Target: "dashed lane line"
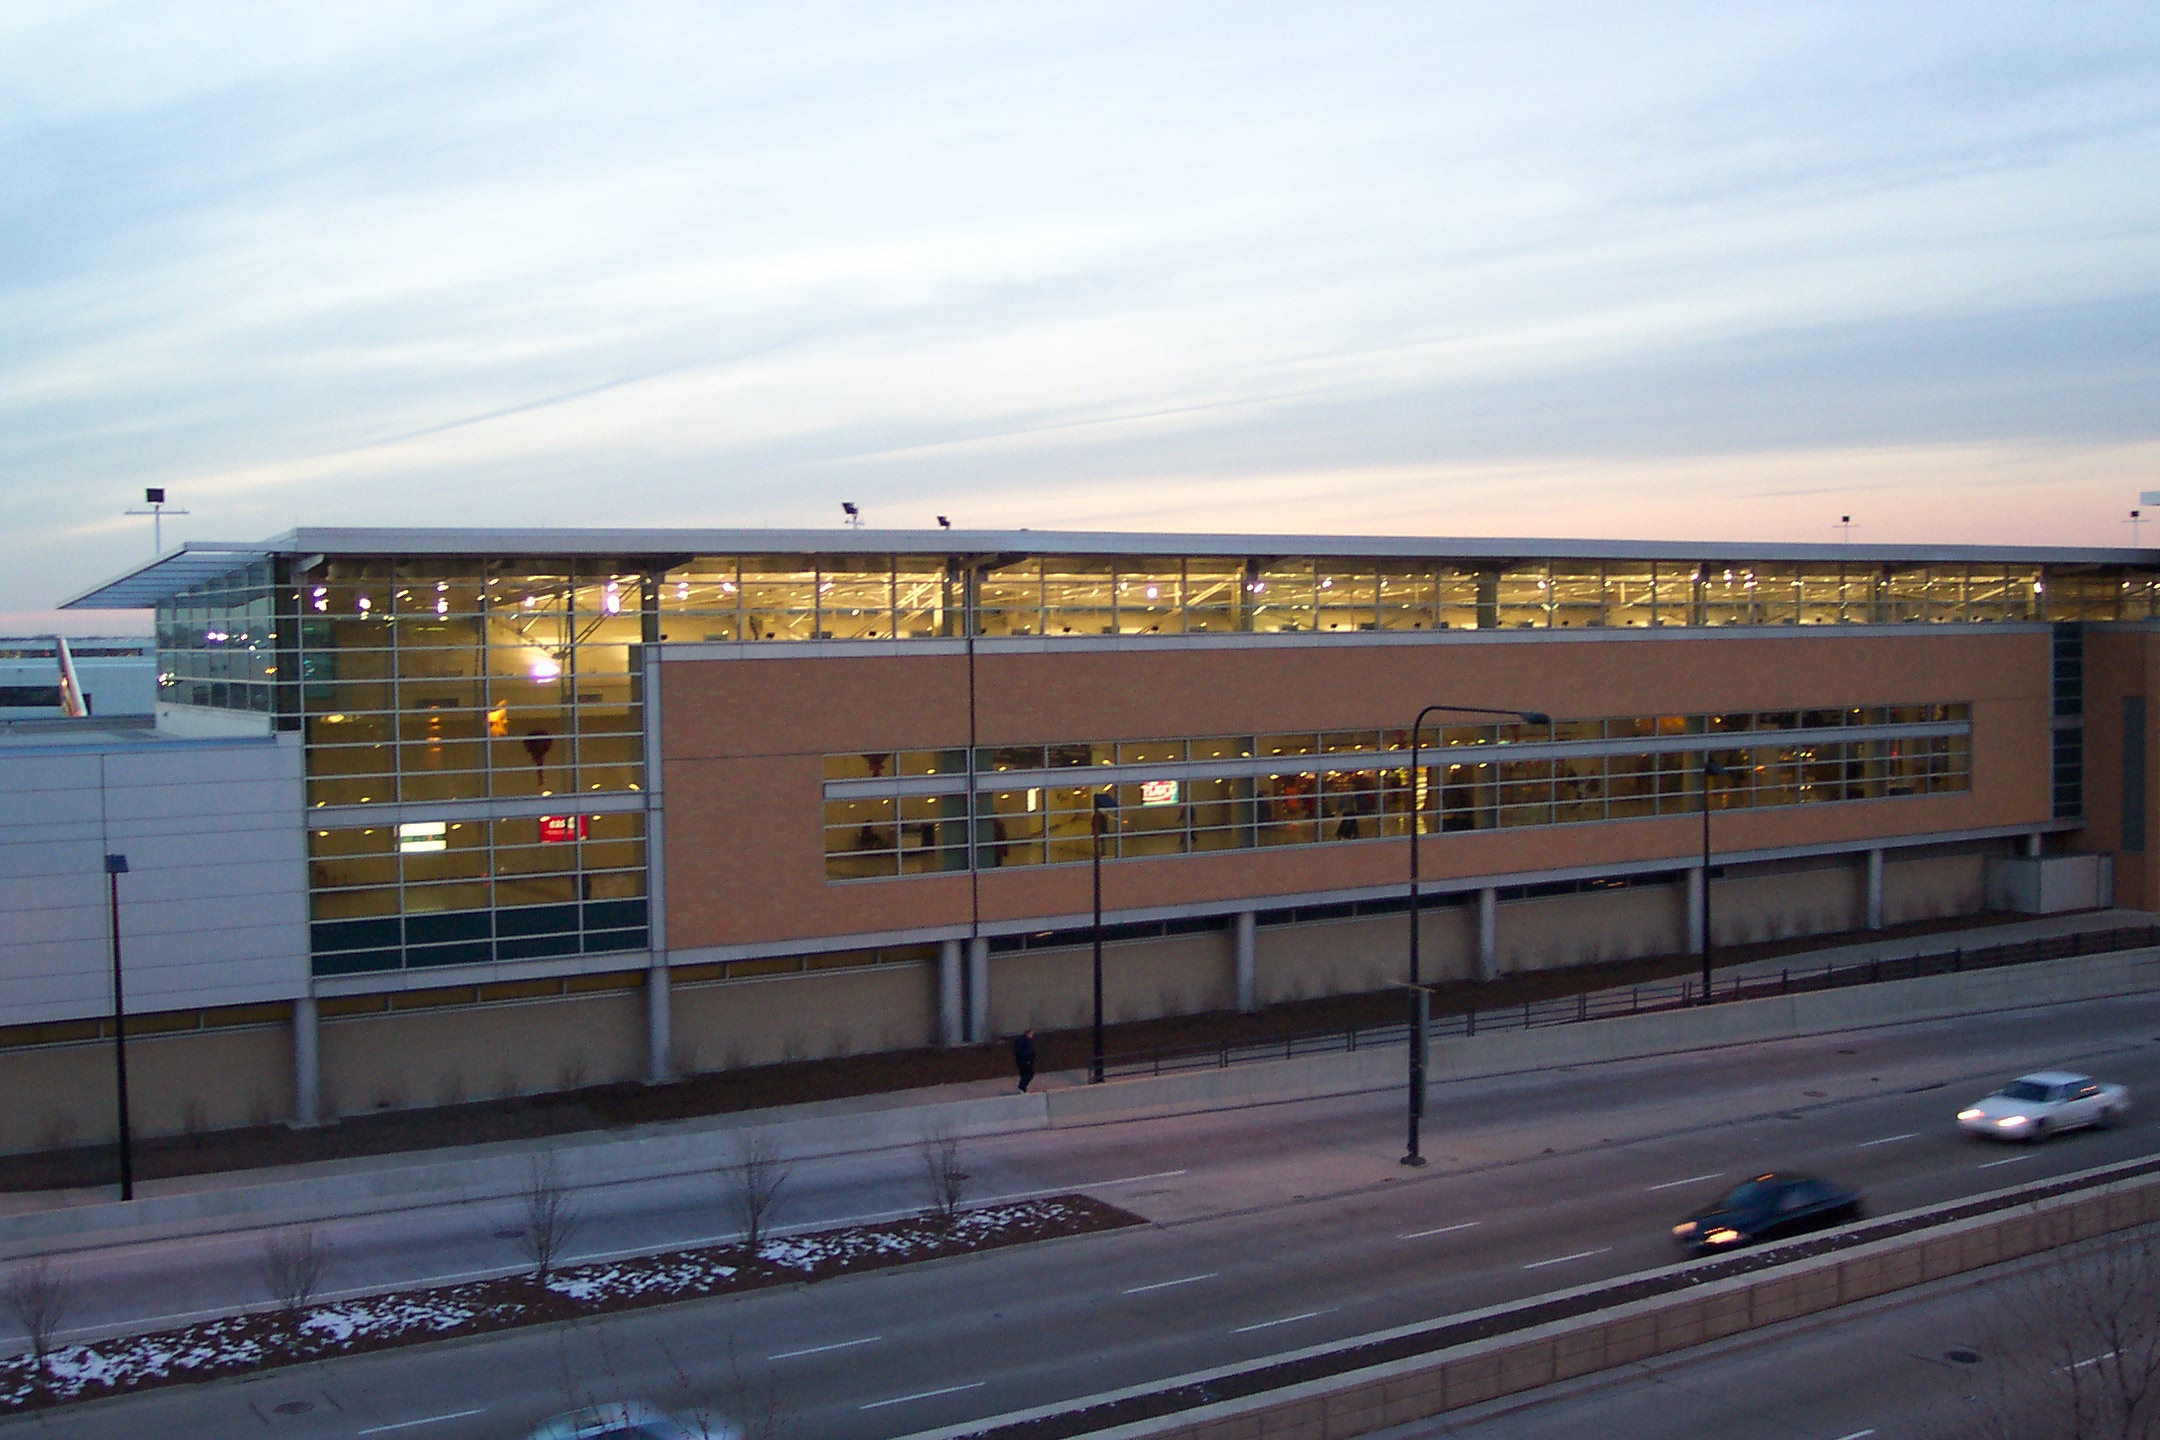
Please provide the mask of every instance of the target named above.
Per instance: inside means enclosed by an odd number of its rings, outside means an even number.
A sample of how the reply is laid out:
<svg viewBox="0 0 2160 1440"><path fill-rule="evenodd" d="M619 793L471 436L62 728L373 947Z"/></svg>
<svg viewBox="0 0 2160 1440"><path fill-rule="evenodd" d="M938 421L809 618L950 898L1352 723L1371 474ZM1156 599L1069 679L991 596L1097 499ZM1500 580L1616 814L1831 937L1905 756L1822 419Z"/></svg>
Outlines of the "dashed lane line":
<svg viewBox="0 0 2160 1440"><path fill-rule="evenodd" d="M775 1361L812 1355L861 1346L880 1341L882 1336L873 1336L779 1353L768 1356L768 1360Z"/></svg>
<svg viewBox="0 0 2160 1440"><path fill-rule="evenodd" d="M1711 1172L1645 1187L1649 1193L1695 1184L1700 1182L1722 1178L1724 1172Z"/></svg>
<svg viewBox="0 0 2160 1440"><path fill-rule="evenodd" d="M1330 1309L1306 1312L1240 1327L1233 1330L1232 1334L1243 1334L1318 1317L1323 1314L1332 1313Z"/></svg>
<svg viewBox="0 0 2160 1440"><path fill-rule="evenodd" d="M484 1407L459 1411L435 1416L365 1428L355 1432L362 1436L381 1434L404 1430L440 1422L474 1416L485 1413Z"/></svg>
<svg viewBox="0 0 2160 1440"><path fill-rule="evenodd" d="M1567 1255L1525 1264L1521 1267L1526 1270L1533 1270L1610 1252L1612 1248L1608 1246L1585 1250Z"/></svg>
<svg viewBox="0 0 2160 1440"><path fill-rule="evenodd" d="M1451 1233L1475 1227L1482 1223L1478 1221L1466 1221L1430 1229L1402 1234L1398 1238L1402 1240L1410 1240Z"/></svg>
<svg viewBox="0 0 2160 1440"><path fill-rule="evenodd" d="M1218 1272L1207 1272L1180 1278L1136 1286L1126 1289L1122 1293L1126 1295L1134 1295L1194 1283L1215 1277Z"/></svg>
<svg viewBox="0 0 2160 1440"><path fill-rule="evenodd" d="M858 1409L868 1411L908 1402L968 1391L985 1386L987 1381L979 1381L862 1404Z"/></svg>
<svg viewBox="0 0 2160 1440"><path fill-rule="evenodd" d="M1883 1137L1865 1142L1860 1142L1856 1148L1866 1148L1920 1137L1917 1131L1907 1133ZM1874 1433L1870 1431L1861 1433L1870 1434Z"/></svg>

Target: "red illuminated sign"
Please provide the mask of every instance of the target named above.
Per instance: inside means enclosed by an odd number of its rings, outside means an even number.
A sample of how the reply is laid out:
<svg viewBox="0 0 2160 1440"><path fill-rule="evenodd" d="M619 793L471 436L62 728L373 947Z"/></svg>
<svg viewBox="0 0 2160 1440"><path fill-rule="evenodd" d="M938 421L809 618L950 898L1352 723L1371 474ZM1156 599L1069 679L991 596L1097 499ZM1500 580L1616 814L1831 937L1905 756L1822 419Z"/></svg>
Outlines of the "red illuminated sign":
<svg viewBox="0 0 2160 1440"><path fill-rule="evenodd" d="M539 834L542 843L568 843L588 837L590 816L579 815L575 816L539 816Z"/></svg>

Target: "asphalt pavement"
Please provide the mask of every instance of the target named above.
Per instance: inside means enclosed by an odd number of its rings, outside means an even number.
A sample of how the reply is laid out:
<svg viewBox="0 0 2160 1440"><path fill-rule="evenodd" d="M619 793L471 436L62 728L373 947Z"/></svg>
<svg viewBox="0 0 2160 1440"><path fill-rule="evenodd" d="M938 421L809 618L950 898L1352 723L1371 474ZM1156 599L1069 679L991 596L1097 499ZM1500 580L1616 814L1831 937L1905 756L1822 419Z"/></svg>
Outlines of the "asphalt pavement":
<svg viewBox="0 0 2160 1440"><path fill-rule="evenodd" d="M1153 1221L1145 1227L751 1295L381 1354L82 1406L9 1423L60 1436L403 1435L432 1440L520 1435L537 1418L595 1397L647 1396L669 1406L780 1407L806 1436L872 1440L1142 1383L1619 1276L1671 1262L1671 1222L1725 1186L1764 1167L1811 1169L1860 1187L1879 1215L2156 1152L2160 1129L2142 1109L2120 1129L2063 1136L2042 1147L2005 1147L1960 1136L1950 1117L1966 1099L2023 1070L2065 1063L2126 1081L2139 1096L2160 1096L2160 997L2089 1003L1434 1086L1422 1172L1401 1168L1402 1094L1375 1094L970 1141L977 1198L1082 1188ZM93 1330L224 1309L261 1298L252 1272L261 1241L238 1236L111 1247L71 1257ZM332 1285L365 1289L514 1267L508 1215L419 1211L323 1227L338 1249ZM720 1186L697 1178L588 1193L579 1256L649 1249L727 1233ZM801 1164L785 1218L801 1226L917 1209L924 1200L915 1156L906 1149Z"/></svg>
<svg viewBox="0 0 2160 1440"><path fill-rule="evenodd" d="M2086 1246L1994 1270L1959 1277L1441 1417L1375 1434L1369 1440L1572 1440L1592 1432L1606 1440L1695 1440L1702 1436L1745 1435L1771 1440L1966 1440L2109 1432L2057 1428L2070 1418L2069 1384L2114 1384L2118 1357L2096 1328L2076 1323L2075 1310L2095 1294L2127 1293L2121 1250L2112 1277L2096 1246ZM2149 1342L2160 1322L2148 1313L2141 1331L2149 1343L2133 1355L2131 1376L2151 1379ZM2149 1252L2128 1262L2145 1284L2157 1279Z"/></svg>

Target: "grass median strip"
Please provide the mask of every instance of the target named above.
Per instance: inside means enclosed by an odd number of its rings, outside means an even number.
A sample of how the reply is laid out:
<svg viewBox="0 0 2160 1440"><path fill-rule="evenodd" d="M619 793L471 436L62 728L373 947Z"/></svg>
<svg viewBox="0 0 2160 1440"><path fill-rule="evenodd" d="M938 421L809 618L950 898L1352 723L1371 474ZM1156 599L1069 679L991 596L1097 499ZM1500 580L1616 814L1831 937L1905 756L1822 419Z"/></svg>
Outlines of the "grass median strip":
<svg viewBox="0 0 2160 1440"><path fill-rule="evenodd" d="M1145 1223L1140 1218L1088 1195L1068 1194L961 1210L946 1224L929 1215L766 1238L753 1248L738 1241L629 1258L562 1266L541 1278L523 1274L334 1300L281 1311L232 1316L116 1339L53 1347L40 1359L24 1355L0 1360L0 1414L365 1352L796 1283Z"/></svg>

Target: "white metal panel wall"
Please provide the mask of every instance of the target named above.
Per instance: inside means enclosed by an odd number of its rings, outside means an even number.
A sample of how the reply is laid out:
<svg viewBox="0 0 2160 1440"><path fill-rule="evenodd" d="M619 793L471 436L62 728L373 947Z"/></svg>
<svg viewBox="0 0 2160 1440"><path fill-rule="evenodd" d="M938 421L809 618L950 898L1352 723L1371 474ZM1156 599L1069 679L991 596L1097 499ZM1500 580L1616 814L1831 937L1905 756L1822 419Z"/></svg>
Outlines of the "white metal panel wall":
<svg viewBox="0 0 2160 1440"><path fill-rule="evenodd" d="M98 750L33 746L0 750L0 1023L19 1024L98 1016L111 1007L104 854L125 853L131 872L120 879L121 927L128 1011L134 1013L282 1000L306 993L309 972L302 758L296 735L275 740L117 744Z"/></svg>

